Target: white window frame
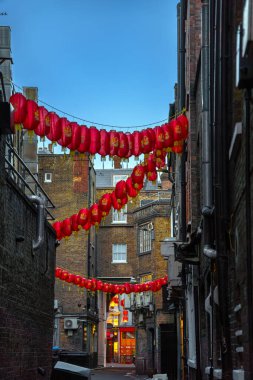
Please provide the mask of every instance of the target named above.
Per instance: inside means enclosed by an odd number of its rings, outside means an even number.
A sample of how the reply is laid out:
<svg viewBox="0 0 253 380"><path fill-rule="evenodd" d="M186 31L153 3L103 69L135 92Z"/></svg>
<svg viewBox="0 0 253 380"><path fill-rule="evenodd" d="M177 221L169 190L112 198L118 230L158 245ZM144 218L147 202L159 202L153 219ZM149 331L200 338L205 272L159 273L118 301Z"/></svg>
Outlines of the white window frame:
<svg viewBox="0 0 253 380"><path fill-rule="evenodd" d="M122 209L118 211L118 210L113 209L112 214L112 224L126 224L127 222L127 203Z"/></svg>
<svg viewBox="0 0 253 380"><path fill-rule="evenodd" d="M140 254L150 253L152 249L152 230L148 230L148 225L151 223L146 223L139 226L139 230L138 232L139 234L138 239L138 243L139 247L138 252Z"/></svg>
<svg viewBox="0 0 253 380"><path fill-rule="evenodd" d="M118 182L122 180L127 180L128 176L127 174L121 174L116 175L113 175L112 182L112 186L115 187Z"/></svg>
<svg viewBox="0 0 253 380"><path fill-rule="evenodd" d="M52 181L52 173L51 172L48 172L44 173L44 182L47 183L51 183ZM46 177L50 176L49 177L49 178Z"/></svg>
<svg viewBox="0 0 253 380"><path fill-rule="evenodd" d="M112 244L112 263L127 263L127 244ZM115 258L114 255L118 255L120 254L124 254L126 256L123 258ZM122 248L124 247L125 249Z"/></svg>

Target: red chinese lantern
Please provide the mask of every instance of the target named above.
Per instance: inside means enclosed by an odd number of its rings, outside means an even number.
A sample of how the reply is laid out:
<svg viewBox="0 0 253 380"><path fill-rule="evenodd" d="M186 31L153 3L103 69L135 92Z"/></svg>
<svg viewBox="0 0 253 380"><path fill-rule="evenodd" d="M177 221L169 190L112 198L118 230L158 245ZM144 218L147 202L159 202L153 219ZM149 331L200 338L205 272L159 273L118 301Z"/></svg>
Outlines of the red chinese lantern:
<svg viewBox="0 0 253 380"><path fill-rule="evenodd" d="M154 281L153 281L149 284L151 284L151 290L154 292L158 291L157 290L156 282Z"/></svg>
<svg viewBox="0 0 253 380"><path fill-rule="evenodd" d="M132 151L133 155L137 157L138 156L143 153L142 150L142 133L143 132L135 131L133 133L133 147Z"/></svg>
<svg viewBox="0 0 253 380"><path fill-rule="evenodd" d="M26 117L27 109L27 100L23 94L19 93L16 93L12 95L9 100L12 105L14 109L14 124L17 125L22 124Z"/></svg>
<svg viewBox="0 0 253 380"><path fill-rule="evenodd" d="M127 155L129 151L129 144L128 139L126 134L122 132L119 132L119 147L117 155L121 158L125 158Z"/></svg>
<svg viewBox="0 0 253 380"><path fill-rule="evenodd" d="M151 287L150 284L151 283L144 283L143 286L143 291L149 291Z"/></svg>
<svg viewBox="0 0 253 380"><path fill-rule="evenodd" d="M80 287L85 287L86 289L87 283L87 279L85 278L81 278Z"/></svg>
<svg viewBox="0 0 253 380"><path fill-rule="evenodd" d="M75 214L71 216L72 230L73 231L79 231L79 214Z"/></svg>
<svg viewBox="0 0 253 380"><path fill-rule="evenodd" d="M34 130L38 125L40 121L39 112L39 108L36 102L32 100L27 100L26 107L27 110L25 119L23 121L23 125L24 129L30 130Z"/></svg>
<svg viewBox="0 0 253 380"><path fill-rule="evenodd" d="M103 289L104 292L108 292L109 288L109 284L108 283L104 283L102 291Z"/></svg>
<svg viewBox="0 0 253 380"><path fill-rule="evenodd" d="M62 221L61 226L62 236L65 237L69 237L72 233L72 223L70 218L66 218L66 219Z"/></svg>
<svg viewBox="0 0 253 380"><path fill-rule="evenodd" d="M123 310L123 322L128 322L128 311L127 310Z"/></svg>
<svg viewBox="0 0 253 380"><path fill-rule="evenodd" d="M79 286L81 284L82 278L81 276L77 275L75 275L74 282L74 284Z"/></svg>
<svg viewBox="0 0 253 380"><path fill-rule="evenodd" d="M85 208L83 209L81 209L78 214L78 224L82 226L86 225L87 223L90 219L90 213L89 209Z"/></svg>
<svg viewBox="0 0 253 380"><path fill-rule="evenodd" d="M89 221L84 225L81 227L86 231L88 231L91 227L91 222Z"/></svg>
<svg viewBox="0 0 253 380"><path fill-rule="evenodd" d="M100 147L99 154L103 157L104 157L110 154L110 135L106 130L102 129L101 131L100 129Z"/></svg>
<svg viewBox="0 0 253 380"><path fill-rule="evenodd" d="M115 189L115 195L117 199L118 203L121 203L121 200L127 196L127 189L126 182L124 180L120 180L122 181L117 182Z"/></svg>
<svg viewBox="0 0 253 380"><path fill-rule="evenodd" d="M68 147L73 154L78 148L80 144L80 142L81 130L79 126L76 122L72 122L71 124L70 122L70 126L72 130L72 135L71 142L68 146Z"/></svg>
<svg viewBox="0 0 253 380"><path fill-rule="evenodd" d="M181 141L175 141L172 150L174 153L181 154L183 152L184 146L184 140L179 140Z"/></svg>
<svg viewBox="0 0 253 380"><path fill-rule="evenodd" d="M132 174L131 175L132 181L134 185L134 187L136 187L135 184L142 184L144 180L145 170L145 168L141 165L137 165L133 170Z"/></svg>
<svg viewBox="0 0 253 380"><path fill-rule="evenodd" d="M111 293L112 293L113 287L113 286L110 282L108 285L108 292Z"/></svg>
<svg viewBox="0 0 253 380"><path fill-rule="evenodd" d="M156 282L156 291L159 291L162 287L162 283L160 279L157 279Z"/></svg>
<svg viewBox="0 0 253 380"><path fill-rule="evenodd" d="M118 154L119 144L119 133L115 131L111 131L109 132L110 138L110 156L113 156Z"/></svg>
<svg viewBox="0 0 253 380"><path fill-rule="evenodd" d="M49 125L47 125L46 121L46 117L48 113L47 109L45 107L41 106L38 107L39 113L39 122L34 131L36 135L40 136L41 138L45 137L45 136L49 131Z"/></svg>
<svg viewBox="0 0 253 380"><path fill-rule="evenodd" d="M55 270L55 277L60 278L62 271L62 269L57 267Z"/></svg>
<svg viewBox="0 0 253 380"><path fill-rule="evenodd" d="M126 185L127 191L128 196L134 198L138 195L138 190L135 188L131 177L128 177L126 181Z"/></svg>
<svg viewBox="0 0 253 380"><path fill-rule="evenodd" d="M89 152L90 144L90 129L85 125L81 125L80 128L80 142L79 146L77 150L81 153Z"/></svg>
<svg viewBox="0 0 253 380"><path fill-rule="evenodd" d="M168 282L168 276L166 276L162 278L161 281L162 285L166 285Z"/></svg>
<svg viewBox="0 0 253 380"><path fill-rule="evenodd" d="M102 290L103 284L104 283L100 280L98 280L97 283L97 290Z"/></svg>
<svg viewBox="0 0 253 380"><path fill-rule="evenodd" d="M116 294L119 294L120 290L120 286L116 284L115 286L114 284L114 289Z"/></svg>
<svg viewBox="0 0 253 380"><path fill-rule="evenodd" d="M152 151L153 149L154 144L154 140L152 140L152 133L151 135L150 130L147 129L142 132L142 139L141 143L142 147L142 151L145 155L146 154Z"/></svg>
<svg viewBox="0 0 253 380"><path fill-rule="evenodd" d="M96 127L92 126L91 128L90 126L90 142L89 153L92 155L94 155L99 152L100 148L100 133Z"/></svg>
<svg viewBox="0 0 253 380"><path fill-rule="evenodd" d="M149 129L148 127L147 132L148 130L151 138L152 144L152 150L154 149L156 140L156 134L154 129L150 128Z"/></svg>
<svg viewBox="0 0 253 380"><path fill-rule="evenodd" d="M70 273L69 273L67 277L66 276L66 280L69 284L70 283L74 282L74 279L75 275L74 275Z"/></svg>
<svg viewBox="0 0 253 380"><path fill-rule="evenodd" d="M112 202L111 195L110 193L106 193L100 198L99 203L100 209L102 213L102 217L105 217L109 212L111 208Z"/></svg>
<svg viewBox="0 0 253 380"><path fill-rule="evenodd" d="M60 275L60 279L66 281L67 276L68 278L69 273L67 271L63 270Z"/></svg>
<svg viewBox="0 0 253 380"><path fill-rule="evenodd" d="M133 155L132 150L133 152L133 135L129 132L127 132L126 135L128 142L128 151L126 155L125 154L125 158L128 158L132 156Z"/></svg>
<svg viewBox="0 0 253 380"><path fill-rule="evenodd" d="M125 288L125 292L126 294L130 294L131 292L131 287L129 283L126 283L124 284Z"/></svg>
<svg viewBox="0 0 253 380"><path fill-rule="evenodd" d="M114 191L113 193L112 191L111 195L112 205L115 210L120 210L122 208L122 204L118 202L117 198Z"/></svg>
<svg viewBox="0 0 253 380"><path fill-rule="evenodd" d="M181 125L182 129L182 139L184 139L185 140L188 136L188 131L189 125L187 117L183 114L179 116L178 116L176 120L177 120L177 122Z"/></svg>
<svg viewBox="0 0 253 380"><path fill-rule="evenodd" d="M157 172L155 171L151 172L148 172L147 175L148 180L154 182L157 180Z"/></svg>
<svg viewBox="0 0 253 380"><path fill-rule="evenodd" d="M48 134L46 135L48 139L52 141L54 143L58 141L61 137L62 132L60 126L59 128L59 123L58 123L60 118L59 117L56 113L52 112L49 112L46 117L46 123L50 126Z"/></svg>
<svg viewBox="0 0 253 380"><path fill-rule="evenodd" d="M61 227L61 223L62 222L58 221L54 223L53 222L52 226L54 229L56 233L56 236L57 240L61 240L63 236L62 233Z"/></svg>
<svg viewBox="0 0 253 380"><path fill-rule="evenodd" d="M97 289L97 280L93 278L92 279L92 289L91 287L92 291L96 291Z"/></svg>
<svg viewBox="0 0 253 380"><path fill-rule="evenodd" d="M162 126L164 133L164 147L167 151L171 151L174 143L173 129L172 128L171 123L167 123Z"/></svg>
<svg viewBox="0 0 253 380"><path fill-rule="evenodd" d="M154 128L155 134L155 149L159 149L159 150L164 148L164 131L162 127L160 126L158 126Z"/></svg>
<svg viewBox="0 0 253 380"><path fill-rule="evenodd" d="M149 154L147 159L145 161L145 168L147 173L150 172L152 172L156 170L156 159L154 155L155 154Z"/></svg>
<svg viewBox="0 0 253 380"><path fill-rule="evenodd" d="M92 290L93 283L92 285L92 280L90 279L88 279L86 283L86 288L90 290L91 288Z"/></svg>
<svg viewBox="0 0 253 380"><path fill-rule="evenodd" d="M58 142L61 146L66 147L71 143L72 137L72 130L71 126L69 122L66 118L60 118L58 122L59 126L58 124L59 129L61 129L61 137L58 141Z"/></svg>
<svg viewBox="0 0 253 380"><path fill-rule="evenodd" d="M174 142L179 141L183 139L182 127L180 123L176 120L178 119L175 119L171 121L170 124L173 132L173 136Z"/></svg>
<svg viewBox="0 0 253 380"><path fill-rule="evenodd" d="M98 226L100 224L102 216L102 213L98 204L96 204L96 203L92 205L90 209L90 220L92 225Z"/></svg>

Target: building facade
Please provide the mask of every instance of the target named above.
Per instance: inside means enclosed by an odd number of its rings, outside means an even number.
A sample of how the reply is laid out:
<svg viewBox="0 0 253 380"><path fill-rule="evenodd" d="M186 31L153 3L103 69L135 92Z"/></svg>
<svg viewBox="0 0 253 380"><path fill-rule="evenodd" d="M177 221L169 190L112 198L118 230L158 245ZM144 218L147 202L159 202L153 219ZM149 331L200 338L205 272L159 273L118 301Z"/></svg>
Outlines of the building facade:
<svg viewBox="0 0 253 380"><path fill-rule="evenodd" d="M128 282L135 283L143 282L162 277L166 274L166 263L161 256L160 247L160 241L170 234L170 184L163 175L164 180L160 182L159 187L146 182L137 199L130 200L121 212L114 211L107 216L99 229L98 236L97 269L98 277L111 283L115 282L120 283ZM166 342L168 336L175 334L175 327L174 314L170 314L166 302L166 288L154 294L151 292L119 296L118 307L111 304L111 300L115 301L115 297L111 295L107 300L104 294L99 295L100 324L99 329L99 364L104 365L111 360L123 363L131 363L135 355L136 368L138 373L144 373L148 370L155 370L168 372L169 352L175 351L175 346L168 352ZM112 191L119 180L126 180L133 170L119 168L96 170L97 198L106 193ZM116 309L116 315L112 318ZM129 341L123 341L127 337Z"/></svg>
<svg viewBox="0 0 253 380"><path fill-rule="evenodd" d="M182 279L184 298L182 309L184 343L181 350L184 358L177 378L194 379L251 379L253 375L252 368L252 227L252 156L251 152L252 140L252 38L253 10L251 1L189 1L180 1L178 8L178 27L179 55L178 78L175 107L179 111L186 105L190 128L185 154L174 162L176 176L174 200L176 224L174 230L176 239L175 258L182 263Z"/></svg>
<svg viewBox="0 0 253 380"><path fill-rule="evenodd" d="M97 312L95 295L74 285L67 286L57 279L55 289L55 320L54 345L63 350L60 359L85 366L92 367L96 366L97 362ZM55 202L55 216L57 220L62 220L76 213L81 209L89 206L94 203L95 195L95 173L93 166L87 155L83 157L76 155L72 158L68 156L56 154L47 151L39 150L39 179L46 191ZM80 231L68 239L61 240L57 249L57 256L56 265L73 273L86 277L96 277L95 258L95 248L96 242L95 229L91 228L90 232Z"/></svg>

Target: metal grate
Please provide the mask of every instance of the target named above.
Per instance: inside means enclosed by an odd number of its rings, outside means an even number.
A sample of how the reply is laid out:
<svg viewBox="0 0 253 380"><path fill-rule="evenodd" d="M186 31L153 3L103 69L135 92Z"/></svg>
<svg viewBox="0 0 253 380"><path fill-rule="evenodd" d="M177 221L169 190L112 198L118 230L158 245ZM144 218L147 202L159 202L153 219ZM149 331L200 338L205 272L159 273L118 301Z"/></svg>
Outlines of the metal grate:
<svg viewBox="0 0 253 380"><path fill-rule="evenodd" d="M55 207L47 194L41 186L37 179L24 162L10 142L6 141L5 162L5 167L7 175L21 190L25 195L37 195L41 197L45 200L47 216L47 220L54 220L54 217L49 210Z"/></svg>

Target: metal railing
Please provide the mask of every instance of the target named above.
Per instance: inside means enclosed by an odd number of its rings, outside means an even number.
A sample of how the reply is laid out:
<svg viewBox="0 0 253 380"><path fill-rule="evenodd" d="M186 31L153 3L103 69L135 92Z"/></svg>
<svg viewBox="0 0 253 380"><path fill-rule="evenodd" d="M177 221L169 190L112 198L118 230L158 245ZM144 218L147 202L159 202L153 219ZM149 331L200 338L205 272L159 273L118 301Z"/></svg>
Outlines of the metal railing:
<svg viewBox="0 0 253 380"><path fill-rule="evenodd" d="M51 200L38 181L35 176L30 170L20 156L12 144L6 140L5 165L6 172L8 177L15 183L26 196L31 195L37 195L41 197L45 200L47 216L47 219L51 220L55 219L49 210L55 207Z"/></svg>

